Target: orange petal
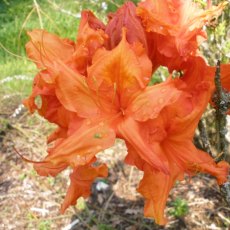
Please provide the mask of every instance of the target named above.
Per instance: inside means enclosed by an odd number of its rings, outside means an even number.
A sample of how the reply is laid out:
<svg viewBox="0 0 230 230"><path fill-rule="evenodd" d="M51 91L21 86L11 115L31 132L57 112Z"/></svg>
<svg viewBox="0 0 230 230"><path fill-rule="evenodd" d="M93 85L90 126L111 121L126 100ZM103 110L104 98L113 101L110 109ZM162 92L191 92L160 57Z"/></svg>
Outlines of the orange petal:
<svg viewBox="0 0 230 230"><path fill-rule="evenodd" d="M180 140L182 141L175 141L165 142L164 145L165 152L166 152L168 157L174 162L183 170L186 172L194 173L203 172L210 174L216 177L219 184L221 184L227 181L229 166L227 162L221 162L217 164L216 164L214 160L209 154L204 152L197 149L196 148L192 142L193 141L184 141Z"/></svg>
<svg viewBox="0 0 230 230"><path fill-rule="evenodd" d="M136 120L141 121L145 121L149 119L153 119L156 118L163 108L175 102L179 97L181 95L181 91L177 89L175 85L175 81L171 79L168 80L168 81L155 85L148 87L135 98L130 105L127 110L128 112L132 114L135 119Z"/></svg>
<svg viewBox="0 0 230 230"><path fill-rule="evenodd" d="M83 46L87 47L89 53L91 58L97 49L103 46L108 37L104 32L105 28L104 24L98 19L95 16L91 11L82 11L81 15L81 19L77 38L77 44L76 48Z"/></svg>
<svg viewBox="0 0 230 230"><path fill-rule="evenodd" d="M76 119L80 119L75 114L65 109L58 99L55 92L55 88L54 84L49 82L49 79L48 81L50 75L49 71L45 70L47 71L41 71L35 76L33 84L33 90L31 96L23 102L26 107L31 111L29 112L35 112L33 111L37 110L39 114L49 121L49 122L54 123L62 127L63 128L67 128L70 120L74 115ZM40 96L40 101L39 105L35 102L38 96Z"/></svg>
<svg viewBox="0 0 230 230"><path fill-rule="evenodd" d="M214 86L212 72L210 76L210 70L209 68L202 59L199 60L202 62L196 61L190 67L186 67L184 75L178 81L179 84L174 85L180 90L181 90L181 94L178 99L164 108L159 116L163 123L162 125L163 129L167 130L167 138L178 141L183 140L192 140L199 121L208 104L212 94ZM181 81L185 83L184 88L179 85L181 85ZM200 58L198 58L192 58L196 60ZM156 123L160 123L157 120ZM207 71L205 70L207 67ZM204 70L203 72L202 67Z"/></svg>
<svg viewBox="0 0 230 230"><path fill-rule="evenodd" d="M59 65L56 70L57 71L56 78L56 86L55 84L57 98L59 99L61 103L66 109L76 113L81 117L88 117L97 116L100 112L100 111L95 101L96 100L95 95L91 94L90 90L89 90L85 81L85 78L76 72L71 69L66 65L60 61Z"/></svg>
<svg viewBox="0 0 230 230"><path fill-rule="evenodd" d="M30 32L28 32L28 34L31 40L26 44L26 49L28 57L32 59L40 69L45 68L48 66L52 66L55 61L55 60L59 60L66 61L71 58L72 55L74 51L74 47L70 42L65 39L62 39L55 35L47 32L48 31L42 30L34 30Z"/></svg>
<svg viewBox="0 0 230 230"><path fill-rule="evenodd" d="M128 104L131 97L138 91L146 87L148 83L151 76L151 63L146 54L143 47L139 43L132 47L126 40L125 32L124 30L122 39L118 46L111 51L103 50L99 50L95 55L93 60L93 64L88 70L89 75L87 79L88 84L90 88L104 95L101 97L107 97L110 101L115 103L119 103L119 107L125 108Z"/></svg>
<svg viewBox="0 0 230 230"><path fill-rule="evenodd" d="M114 131L107 126L103 121L99 121L91 124L88 120L83 125L69 136L58 143L54 148L50 150L50 153L46 160L51 162L55 165L62 163L66 163L71 166L75 167L79 165L84 165L91 161L97 153L107 148L111 147L114 143L115 139L115 135Z"/></svg>
<svg viewBox="0 0 230 230"><path fill-rule="evenodd" d="M129 117L118 125L118 130L119 136L132 146L133 149L137 152L139 156L156 170L158 170L163 172L167 174L169 172L167 166L165 165L163 160L164 160L160 154L154 152L149 144L147 140L146 141L142 135L141 137L141 125L130 117Z"/></svg>
<svg viewBox="0 0 230 230"><path fill-rule="evenodd" d="M169 193L174 184L176 180L181 179L181 175L183 175L183 171L182 174L179 169L176 165L172 164L170 167L170 174L168 175L163 174L165 173L159 172L152 172L148 167L144 172L144 176L139 185L138 190L144 197L146 199L145 203L144 212L145 216L148 217L154 218L155 222L160 225L164 225L167 223L167 219L164 216L164 211Z"/></svg>
<svg viewBox="0 0 230 230"><path fill-rule="evenodd" d="M96 178L97 177L107 177L108 175L108 170L106 164L101 165L97 167L89 166L81 166L75 169L71 175L70 174L71 183L69 187L63 203L61 207L61 213L63 214L67 208L71 205L75 205L76 202L78 198L82 197L86 198L90 195L91 191L90 191L92 183Z"/></svg>

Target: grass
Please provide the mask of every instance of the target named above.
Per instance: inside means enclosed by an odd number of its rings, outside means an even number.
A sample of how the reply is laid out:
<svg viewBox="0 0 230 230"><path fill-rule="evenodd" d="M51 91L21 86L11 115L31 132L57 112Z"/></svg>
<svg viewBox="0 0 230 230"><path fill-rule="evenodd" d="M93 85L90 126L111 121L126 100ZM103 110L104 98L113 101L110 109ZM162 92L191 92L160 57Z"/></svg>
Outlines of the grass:
<svg viewBox="0 0 230 230"><path fill-rule="evenodd" d="M26 97L31 92L32 80L36 72L34 64L25 60L21 60L13 58L12 59L0 65L0 96L6 95L19 94L23 97Z"/></svg>
<svg viewBox="0 0 230 230"><path fill-rule="evenodd" d="M22 98L27 96L31 92L32 84L32 80L37 71L34 64L26 59L24 46L28 39L25 31L43 27L50 32L55 33L63 37L69 37L74 39L76 35L76 31L79 21L76 17L61 12L60 9L55 8L52 1L36 0L38 1L28 0L6 0L0 2L0 21L4 23L0 23L0 97L4 95L20 94ZM72 10L74 15L81 10L77 7L70 6L75 1L55 1L62 10L65 7ZM25 76L24 79L16 76L21 75ZM34 2L38 3L36 8Z"/></svg>
<svg viewBox="0 0 230 230"><path fill-rule="evenodd" d="M53 1L35 1L39 4L36 7L33 0L25 0L21 1L17 0L8 0L8 5L3 2L0 3L0 20L4 20L0 27L0 40L3 46L5 47L13 53L20 55L25 55L24 45L28 39L25 31L31 30L37 28L44 28L48 31L59 35L63 37L68 37L75 40L76 32L79 22L79 18L73 15L78 15L80 10L79 7L73 5L75 1L65 1L65 3L62 1L55 1L58 3L54 6ZM6 61L11 60L11 56L7 53L1 50L0 55L1 63ZM71 9L72 16L67 13L63 13L61 10L67 8L66 12L69 12L68 7ZM72 2L72 6L70 6L70 2Z"/></svg>

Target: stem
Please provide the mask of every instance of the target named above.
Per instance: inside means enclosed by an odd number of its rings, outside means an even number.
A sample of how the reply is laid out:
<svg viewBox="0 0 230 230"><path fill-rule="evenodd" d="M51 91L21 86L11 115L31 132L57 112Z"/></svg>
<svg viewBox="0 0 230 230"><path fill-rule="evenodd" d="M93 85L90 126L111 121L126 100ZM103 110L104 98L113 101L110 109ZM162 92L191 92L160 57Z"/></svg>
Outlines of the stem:
<svg viewBox="0 0 230 230"><path fill-rule="evenodd" d="M41 15L40 11L40 7L37 2L36 0L32 0L34 1L34 5L36 9L38 16L41 29L43 29L44 28Z"/></svg>
<svg viewBox="0 0 230 230"><path fill-rule="evenodd" d="M217 149L218 153L222 153L220 157L218 157L217 161L220 162L218 161L224 160L227 154L228 148L228 143L225 136L227 132L226 127L226 112L228 111L229 105L229 94L222 88L220 72L220 62L218 59L217 66L215 76L215 80L216 92L214 96L214 101L216 105L216 118L217 138ZM229 175L228 178L227 182L220 186L220 190L224 198L228 205L230 205L230 188Z"/></svg>
<svg viewBox="0 0 230 230"><path fill-rule="evenodd" d="M216 91L215 97L216 111L216 120L217 140L217 151L219 155L221 153L220 157L218 157L218 161L225 159L228 149L228 143L225 136L227 132L226 127L226 113L228 109L228 103L229 105L227 93L223 90L221 82L220 71L220 62L218 59L215 77L215 81Z"/></svg>

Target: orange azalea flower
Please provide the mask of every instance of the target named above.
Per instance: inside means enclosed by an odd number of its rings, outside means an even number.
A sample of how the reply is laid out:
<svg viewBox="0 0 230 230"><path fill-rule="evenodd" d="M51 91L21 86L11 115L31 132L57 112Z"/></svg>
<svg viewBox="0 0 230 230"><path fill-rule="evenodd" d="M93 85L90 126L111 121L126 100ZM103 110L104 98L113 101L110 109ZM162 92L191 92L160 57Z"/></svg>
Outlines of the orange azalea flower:
<svg viewBox="0 0 230 230"><path fill-rule="evenodd" d="M166 107L162 110L157 118L149 120L142 124L141 136L145 137L153 152L162 158L163 162L168 165L169 171L169 175L155 170L147 162L140 158L138 154L132 146L128 143L128 155L125 160L127 164L136 165L139 169L144 171L144 176L139 186L138 191L146 198L145 209L145 216L154 218L156 222L161 225L165 225L167 221L164 215L164 210L169 192L177 180L182 180L185 173L192 175L198 172L203 172L208 173L216 177L219 184L225 183L227 177L229 166L227 162L220 162L216 164L212 157L208 154L196 148L193 143L193 139L196 127L207 105L214 88L213 85L213 72L210 76L210 67L207 66L202 58L198 57L194 61L193 65L185 67L185 74L182 80L187 85L182 88L183 92L177 101ZM191 87L190 82L193 77L193 86Z"/></svg>
<svg viewBox="0 0 230 230"><path fill-rule="evenodd" d="M145 215L154 218L158 224L165 224L164 209L169 192L176 180L182 180L185 173L192 175L198 172L206 172L216 177L219 184L225 183L229 166L226 162L215 163L213 159L206 153L199 150L193 145L193 136L198 123L209 101L214 88L212 68L207 66L201 57L196 56L196 50L198 45L197 36L204 36L201 27L214 15L218 15L225 3L215 8L210 8L208 12L202 10L195 12L196 7L189 1L185 2L177 1L148 1L139 4L138 12L147 30L147 41L144 35L143 29L138 18L135 13L136 7L131 3L127 3L110 18L109 24L105 26L89 11L83 11L76 44L66 39L62 39L43 30L36 30L29 33L31 40L27 45L28 56L36 63L40 71L35 78L32 95L24 102L32 113L36 110L47 120L58 125L58 129L49 137L49 142L53 142L53 146L48 149L48 154L42 162L34 162L36 171L43 176L55 176L68 167L72 168L74 172L70 175L71 183L61 209L62 213L69 205L73 205L80 196L87 197L90 193L90 187L96 177L107 177L107 167L103 164L95 168L97 153L113 145L116 137L124 139L128 148L126 163L134 165L144 172L144 176L137 190L146 198ZM148 86L153 70L161 64L183 70L183 77L176 79L169 77L166 81L156 85ZM41 106L35 103L37 95L41 97ZM182 11L189 9L191 13L185 15ZM163 10L161 16L158 6ZM148 16L148 22L143 12ZM172 64L166 62L173 60Z"/></svg>
<svg viewBox="0 0 230 230"><path fill-rule="evenodd" d="M112 145L116 134L120 134L118 129L120 124L125 130L122 138L128 138L135 146L142 158L146 159L154 167L166 172L167 170L158 158L152 154L150 149L144 145L144 141L139 135L138 127L134 120L153 118L167 105L172 103L179 95L180 91L174 88L174 82L170 81L159 85L146 88L151 72L151 64L141 46L129 46L123 34L123 39L117 47L111 51L102 49L97 52L93 59L93 64L88 70L88 77L85 78L61 62L56 69L56 79L55 92L60 102L67 110L75 113L80 117L85 119L81 127L54 148L46 160L49 160L56 164L65 162L70 165L75 166L79 161L79 156L86 158L86 164L98 152ZM125 132L129 133L130 128L134 129L132 133L137 135L126 135ZM165 90L167 97L163 98L160 93ZM152 97L156 97L156 101L152 101ZM99 138L93 137L98 134ZM144 110L145 105L149 106ZM140 139L139 143L135 140ZM93 138L90 142L90 138ZM88 146L90 147L87 151Z"/></svg>
<svg viewBox="0 0 230 230"><path fill-rule="evenodd" d="M227 2L222 2L217 6L211 6L209 3L209 8L205 10L199 9L198 5L191 0L178 0L174 1L164 0L146 0L138 4L137 13L141 18L147 32L150 59L155 63L169 67L170 71L177 69L180 64L191 56L196 56L199 44L206 39L206 34L202 27L211 21L220 15L222 11L227 4Z"/></svg>
<svg viewBox="0 0 230 230"><path fill-rule="evenodd" d="M92 65L87 72L87 77L81 75L69 66L63 60L56 58L53 63L49 63L46 67L46 71L52 73L49 77L53 79L51 84L45 83L45 88L52 87L52 94L64 110L74 115L68 121L68 126L66 130L65 136L56 135L54 147L50 148L47 157L41 162L35 163L35 168L39 174L45 176L50 175L54 176L65 168L69 166L78 171L79 167L84 166L90 168L92 163L96 161L95 155L100 151L113 145L116 136L125 139L135 150L141 158L147 162L153 168L168 174L169 170L162 160L160 156L153 151L140 133L141 125L140 121L144 121L156 118L162 109L166 106L174 102L180 95L181 91L175 87L176 81L170 80L166 82L155 86L147 87L152 72L151 63L148 58L142 45L138 44L131 45L127 42L124 30L122 39L117 47L110 51L103 49L99 49L94 56L92 61ZM75 199L81 194L89 194L77 190L73 189L74 183L78 183L73 179L70 186L71 201L65 202L62 211L70 204L73 204ZM44 113L48 112L50 108L45 106Z"/></svg>

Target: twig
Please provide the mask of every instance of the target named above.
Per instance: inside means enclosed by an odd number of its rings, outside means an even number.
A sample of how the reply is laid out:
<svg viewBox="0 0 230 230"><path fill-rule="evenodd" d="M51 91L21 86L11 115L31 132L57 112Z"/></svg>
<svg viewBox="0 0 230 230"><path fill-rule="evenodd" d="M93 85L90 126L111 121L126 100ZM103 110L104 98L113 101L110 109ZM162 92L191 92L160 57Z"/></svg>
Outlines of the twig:
<svg viewBox="0 0 230 230"><path fill-rule="evenodd" d="M216 118L217 138L217 151L220 153L224 153L216 160L219 161L224 160L226 156L228 151L228 143L226 139L226 132L227 134L226 125L226 113L230 106L229 93L225 92L223 88L222 88L220 72L220 60L217 61L217 66L215 76L215 80L216 92L213 97L216 107ZM230 177L228 177L228 181L222 185L220 186L220 190L228 205L230 205L230 183L229 181Z"/></svg>
<svg viewBox="0 0 230 230"><path fill-rule="evenodd" d="M224 216L220 213L217 213L218 216L223 220L229 224L230 224L230 220Z"/></svg>
<svg viewBox="0 0 230 230"><path fill-rule="evenodd" d="M220 69L220 60L218 60L216 69L215 80L216 91L214 96L214 100L216 107L216 119L217 139L217 149L218 153L224 152L223 153L219 158L218 161L225 159L228 149L228 143L226 140L225 136L227 132L226 127L226 113L228 109L229 105L229 98L228 93L227 93L223 90L221 82Z"/></svg>
<svg viewBox="0 0 230 230"><path fill-rule="evenodd" d="M75 224L76 226L79 222L79 219L76 219L62 229L63 230L71 230L74 226L75 228Z"/></svg>
<svg viewBox="0 0 230 230"><path fill-rule="evenodd" d="M20 50L21 46L21 35L23 30L31 16L35 10L35 7L32 8L32 9L26 17L26 18L23 23L18 36L18 52Z"/></svg>
<svg viewBox="0 0 230 230"><path fill-rule="evenodd" d="M230 207L230 176L228 176L228 181L224 183L224 184L220 186L220 190L222 194L223 195L225 200Z"/></svg>

